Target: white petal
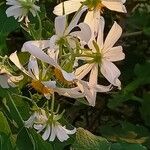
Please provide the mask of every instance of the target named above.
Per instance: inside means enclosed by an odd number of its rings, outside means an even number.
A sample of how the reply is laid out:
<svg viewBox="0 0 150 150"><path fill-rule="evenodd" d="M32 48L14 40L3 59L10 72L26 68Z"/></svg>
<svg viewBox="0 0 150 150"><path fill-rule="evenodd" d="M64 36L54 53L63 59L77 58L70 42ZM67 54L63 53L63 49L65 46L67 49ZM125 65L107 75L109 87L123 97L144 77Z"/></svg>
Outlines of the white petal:
<svg viewBox="0 0 150 150"><path fill-rule="evenodd" d="M123 52L122 46L116 46L118 47L114 47L107 51L105 51L107 52L103 54L103 57L109 61L111 61L111 62L123 60L125 58L125 54Z"/></svg>
<svg viewBox="0 0 150 150"><path fill-rule="evenodd" d="M46 129L43 135L42 136L43 140L47 140L49 138L50 134L50 127L51 126L47 125Z"/></svg>
<svg viewBox="0 0 150 150"><path fill-rule="evenodd" d="M77 82L77 84L79 88L82 92L83 94L84 92L84 95L89 103L90 106L95 106L95 99L93 99L93 96L90 90L91 90L88 84L89 83L81 80Z"/></svg>
<svg viewBox="0 0 150 150"><path fill-rule="evenodd" d="M66 16L59 16L55 18L55 29L56 35L59 35L57 36L62 37L65 31L65 30L67 23Z"/></svg>
<svg viewBox="0 0 150 150"><path fill-rule="evenodd" d="M42 81L42 85L43 83L46 87L51 88L55 88L56 86L56 81L52 81L51 80L47 81Z"/></svg>
<svg viewBox="0 0 150 150"><path fill-rule="evenodd" d="M64 129L67 134L74 134L76 132L76 128L75 128L72 130L70 130L66 129L65 125L64 127L61 127Z"/></svg>
<svg viewBox="0 0 150 150"><path fill-rule="evenodd" d="M81 40L86 42L87 44L91 37L91 32L90 27L86 24L85 23L81 23L77 26L82 30L80 31L76 31L71 33L70 35L79 37L80 39Z"/></svg>
<svg viewBox="0 0 150 150"><path fill-rule="evenodd" d="M3 88L9 88L9 86L7 82L8 81L8 77L5 75L0 75L0 86Z"/></svg>
<svg viewBox="0 0 150 150"><path fill-rule="evenodd" d="M10 79L9 77L8 82L9 86L13 87L17 87L16 86Z"/></svg>
<svg viewBox="0 0 150 150"><path fill-rule="evenodd" d="M48 49L47 53L56 63L58 60L59 50L59 46L57 50L57 48L55 49Z"/></svg>
<svg viewBox="0 0 150 150"><path fill-rule="evenodd" d="M42 125L43 124L36 124L38 125L34 124L34 128L39 131L36 132L39 133L44 130L44 129L46 126L46 124Z"/></svg>
<svg viewBox="0 0 150 150"><path fill-rule="evenodd" d="M59 16L62 15L66 14L64 15L66 15L74 12L78 10L81 6L81 1L83 0L69 0L64 2L63 2L56 6L54 9L53 13ZM63 11L64 8L64 13Z"/></svg>
<svg viewBox="0 0 150 150"><path fill-rule="evenodd" d="M27 48L29 48L25 45L30 45L31 44L41 49L44 49L49 47L50 45L50 41L48 40L38 40L36 41L29 41L24 43L22 49L21 50L22 52L27 51L28 51Z"/></svg>
<svg viewBox="0 0 150 150"><path fill-rule="evenodd" d="M105 92L109 92L112 88L112 85L106 86L100 85L96 85L96 91L99 92L103 92L101 93Z"/></svg>
<svg viewBox="0 0 150 150"><path fill-rule="evenodd" d="M104 38L104 31L105 21L103 17L100 17L99 30L98 32L97 43L100 49L104 48L103 47L103 44L104 40L103 42Z"/></svg>
<svg viewBox="0 0 150 150"><path fill-rule="evenodd" d="M21 6L18 6L17 5L9 7L6 11L7 17L14 16L16 20L19 16L22 16Z"/></svg>
<svg viewBox="0 0 150 150"><path fill-rule="evenodd" d="M101 67L101 72L106 79L112 84L115 86L118 86L120 89L121 84L118 78L120 75L121 74L119 70L113 63L106 60L102 60L102 63L100 67Z"/></svg>
<svg viewBox="0 0 150 150"><path fill-rule="evenodd" d="M56 136L56 133L54 125L52 124L51 130L51 134L49 140L50 141L54 141Z"/></svg>
<svg viewBox="0 0 150 150"><path fill-rule="evenodd" d="M128 12L127 11L125 7L121 1L121 0L120 1L119 3L118 0L111 1L109 0L110 1L106 0L102 0L102 4L107 7L107 8L111 10L120 12L124 13ZM124 0L123 2L125 2Z"/></svg>
<svg viewBox="0 0 150 150"><path fill-rule="evenodd" d="M49 44L50 42L49 46L50 48L48 50L48 55L50 50L51 51L54 50L52 51L58 50L59 52L59 47L56 42L58 42L56 41L60 38L56 35L53 35L50 39ZM51 57L50 54L49 56ZM52 56L52 58L53 58L53 57Z"/></svg>
<svg viewBox="0 0 150 150"><path fill-rule="evenodd" d="M22 80L24 78L23 75L17 76L15 76L11 75L10 78L11 81L14 82L18 82Z"/></svg>
<svg viewBox="0 0 150 150"><path fill-rule="evenodd" d="M34 76L25 70L26 69L22 66L16 53L18 52L13 52L15 53L12 53L9 57L12 62L23 72L27 75L34 79Z"/></svg>
<svg viewBox="0 0 150 150"><path fill-rule="evenodd" d="M62 74L64 78L68 81L73 81L75 78L75 74L73 73L69 73L61 69Z"/></svg>
<svg viewBox="0 0 150 150"><path fill-rule="evenodd" d="M115 21L114 23L105 40L104 47L103 46L103 51L102 52L104 53L108 50L113 47L113 46L117 41L120 37L122 33L122 29Z"/></svg>
<svg viewBox="0 0 150 150"><path fill-rule="evenodd" d="M35 120L36 114L34 113L35 114L31 115L27 121L24 121L25 125L25 127L29 128L32 127L33 124Z"/></svg>
<svg viewBox="0 0 150 150"><path fill-rule="evenodd" d="M33 75L34 77L35 75L35 78L39 80L39 70L37 61L35 57L31 55L29 61L28 65L28 69L29 73Z"/></svg>
<svg viewBox="0 0 150 150"><path fill-rule="evenodd" d="M61 142L66 141L69 137L61 125L58 125L54 128L56 129L56 133L57 137Z"/></svg>
<svg viewBox="0 0 150 150"><path fill-rule="evenodd" d="M89 85L92 97L90 104L93 106L95 106L96 96L97 92L95 88L97 84L98 76L98 65L96 65L98 64L94 65L91 71L89 79Z"/></svg>
<svg viewBox="0 0 150 150"><path fill-rule="evenodd" d="M81 16L86 10L86 9L84 6L75 16L75 18L74 16L70 23L65 32L65 35L69 34L72 29L77 26L78 23Z"/></svg>
<svg viewBox="0 0 150 150"><path fill-rule="evenodd" d="M88 64L83 65L75 70L75 75L77 79L81 79L85 77L90 71L92 68L94 64L90 64L86 63Z"/></svg>
<svg viewBox="0 0 150 150"><path fill-rule="evenodd" d="M55 91L60 95L62 95L67 97L76 98L74 99L79 98L85 97L84 96L84 94L78 91L80 90L77 88L56 88Z"/></svg>
<svg viewBox="0 0 150 150"><path fill-rule="evenodd" d="M22 50L22 51L26 51L29 52L29 53L42 61L47 63L55 67L59 67L57 63L45 53L43 52L41 48L36 46L37 45L34 45L31 43L26 42L23 47Z"/></svg>
<svg viewBox="0 0 150 150"><path fill-rule="evenodd" d="M91 39L92 37L92 39L96 37L94 36L97 36L99 26L100 16L100 12L96 10L94 11L95 10L91 11L88 11L85 17L85 18L84 22L88 24L90 26L92 33Z"/></svg>

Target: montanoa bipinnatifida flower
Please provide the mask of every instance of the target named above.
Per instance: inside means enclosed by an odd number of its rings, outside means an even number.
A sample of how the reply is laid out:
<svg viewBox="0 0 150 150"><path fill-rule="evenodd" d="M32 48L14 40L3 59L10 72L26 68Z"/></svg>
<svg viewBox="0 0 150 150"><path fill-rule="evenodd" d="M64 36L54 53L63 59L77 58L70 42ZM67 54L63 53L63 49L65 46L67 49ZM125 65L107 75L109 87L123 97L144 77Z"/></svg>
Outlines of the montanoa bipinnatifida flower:
<svg viewBox="0 0 150 150"><path fill-rule="evenodd" d="M97 39L93 39L92 41L88 43L89 49L90 50L84 51L78 59L84 61L85 63L75 70L75 74L78 79L82 79L89 73L90 73L89 80L89 84L93 87L98 84L98 74L99 67L101 73L110 83L111 84L118 87L120 90L121 86L121 83L119 79L118 78L120 75L121 74L119 70L112 62L118 61L124 59L125 56L123 52L122 51L122 46L117 46L113 47L121 35L122 31L122 29L115 21L114 23L105 40L106 41L103 40L104 28L104 23L105 23L103 18L102 16L100 22L99 26L99 30Z"/></svg>
<svg viewBox="0 0 150 150"><path fill-rule="evenodd" d="M70 14L77 11L84 9L87 9L88 11L85 17L85 18L84 22L88 24L91 28L93 32L91 33L96 34L97 34L99 25L100 15L103 9L106 8L111 9L109 10L125 13L127 12L125 7L124 4L127 1L125 0L68 0L59 4L55 7L53 13L59 16L65 14L65 15Z"/></svg>
<svg viewBox="0 0 150 150"><path fill-rule="evenodd" d="M16 83L17 83L23 79L23 75L17 76L12 75L9 70L5 67L4 66L0 66L0 85L3 89L4 88L16 87Z"/></svg>
<svg viewBox="0 0 150 150"><path fill-rule="evenodd" d="M25 127L30 128L34 127L37 131L37 133L41 133L42 131L42 136L43 140L45 140L54 141L56 137L62 142L67 140L69 137L68 135L74 134L76 132L76 128L72 129L74 130L69 130L64 126L62 126L60 122L57 121L62 118L62 114L56 114L52 115L51 113L46 113L45 110L38 108L38 109L34 111L34 112L26 122L25 120Z"/></svg>
<svg viewBox="0 0 150 150"><path fill-rule="evenodd" d="M24 18L26 23L29 22L28 15L29 12L31 12L34 17L36 16L38 11L40 11L40 7L36 5L35 4L36 1L39 1L37 0L7 0L6 4L11 6L6 10L7 17L14 16L16 20L17 18L20 23Z"/></svg>

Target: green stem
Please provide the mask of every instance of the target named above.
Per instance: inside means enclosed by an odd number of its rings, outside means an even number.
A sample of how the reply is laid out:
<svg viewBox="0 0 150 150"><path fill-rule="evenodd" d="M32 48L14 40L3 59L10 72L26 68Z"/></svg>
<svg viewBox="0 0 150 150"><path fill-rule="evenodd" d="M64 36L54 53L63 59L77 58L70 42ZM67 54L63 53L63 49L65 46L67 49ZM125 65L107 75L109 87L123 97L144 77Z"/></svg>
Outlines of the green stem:
<svg viewBox="0 0 150 150"><path fill-rule="evenodd" d="M42 24L41 19L38 13L37 12L37 16L39 23L39 35L40 39L39 40L43 39L42 38Z"/></svg>
<svg viewBox="0 0 150 150"><path fill-rule="evenodd" d="M54 108L55 96L53 93L52 95L51 108L51 115L53 119L54 113Z"/></svg>
<svg viewBox="0 0 150 150"><path fill-rule="evenodd" d="M8 93L10 101L12 108L11 108L14 113L16 114L16 119L15 117L16 121L17 122L19 123L17 124L21 127L24 126L24 122L15 104L10 94Z"/></svg>

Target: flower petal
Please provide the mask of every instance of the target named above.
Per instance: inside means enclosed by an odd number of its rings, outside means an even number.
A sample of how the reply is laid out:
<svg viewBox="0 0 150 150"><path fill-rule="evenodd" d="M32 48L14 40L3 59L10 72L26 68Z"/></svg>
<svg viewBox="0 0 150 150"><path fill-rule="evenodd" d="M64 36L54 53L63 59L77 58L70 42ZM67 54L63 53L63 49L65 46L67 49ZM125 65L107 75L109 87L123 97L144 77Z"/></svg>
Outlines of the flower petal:
<svg viewBox="0 0 150 150"><path fill-rule="evenodd" d="M76 132L76 128L75 128L72 130L70 130L66 129L65 125L64 127L61 127L64 129L67 134L74 134Z"/></svg>
<svg viewBox="0 0 150 150"><path fill-rule="evenodd" d="M44 53L40 47L38 47L39 45L38 46L33 44L30 42L31 43L27 42L23 45L22 51L25 52L26 51L30 53L30 54L44 62L45 62L55 67L59 67L57 63L58 62L53 61L55 60L50 57L45 53Z"/></svg>
<svg viewBox="0 0 150 150"><path fill-rule="evenodd" d="M76 98L74 99L79 98L85 97L84 96L84 94L78 91L80 90L77 88L56 88L55 91L60 95L62 95L67 97Z"/></svg>
<svg viewBox="0 0 150 150"><path fill-rule="evenodd" d="M29 61L28 65L28 69L29 73L33 75L34 77L35 75L35 78L39 80L39 70L37 61L35 57L31 55Z"/></svg>
<svg viewBox="0 0 150 150"><path fill-rule="evenodd" d="M67 21L66 16L59 16L55 18L55 29L56 35L60 37L64 35L62 34L64 34L67 23Z"/></svg>
<svg viewBox="0 0 150 150"><path fill-rule="evenodd" d="M88 43L89 39L90 41L91 36L91 32L90 28L87 24L83 23L81 23L77 26L81 29L81 31L77 31L70 33L70 35L79 37L79 39L87 43Z"/></svg>
<svg viewBox="0 0 150 150"><path fill-rule="evenodd" d="M3 88L9 88L8 82L6 81L8 81L8 77L5 75L0 75L0 86Z"/></svg>
<svg viewBox="0 0 150 150"><path fill-rule="evenodd" d="M51 126L47 125L46 129L43 135L42 136L43 140L47 140L50 135L50 127Z"/></svg>
<svg viewBox="0 0 150 150"><path fill-rule="evenodd" d="M123 52L122 46L116 46L118 47L114 47L107 51L103 54L104 58L107 59L107 60L112 62L117 61L123 60L125 58L125 54Z"/></svg>
<svg viewBox="0 0 150 150"><path fill-rule="evenodd" d="M17 52L13 52L15 53L12 53L9 57L12 62L23 72L27 75L34 79L34 76L27 71L25 69L21 64L17 55Z"/></svg>
<svg viewBox="0 0 150 150"><path fill-rule="evenodd" d="M53 123L51 129L51 134L49 140L50 141L54 141L56 136L56 133Z"/></svg>
<svg viewBox="0 0 150 150"><path fill-rule="evenodd" d="M99 49L102 49L103 48L103 44L104 40L103 42L104 38L103 40L104 36L104 31L105 21L103 17L100 17L99 28L97 40L97 43L99 47Z"/></svg>
<svg viewBox="0 0 150 150"><path fill-rule="evenodd" d="M89 84L87 85L89 85L92 96L92 99L90 99L94 101L91 102L92 106L95 106L96 97L97 91L96 92L95 88L97 84L98 76L98 66L99 65L95 64L92 69L90 75L89 80Z"/></svg>
<svg viewBox="0 0 150 150"><path fill-rule="evenodd" d="M113 46L117 41L120 37L122 33L122 29L115 21L114 23L105 40L104 47L103 46L103 51L102 52L104 53L108 50L113 47Z"/></svg>
<svg viewBox="0 0 150 150"><path fill-rule="evenodd" d="M74 16L70 23L65 32L65 35L69 34L72 29L77 26L78 23L81 16L86 10L88 8L84 7L75 15L75 18Z"/></svg>
<svg viewBox="0 0 150 150"><path fill-rule="evenodd" d="M55 126L57 138L62 142L67 140L69 137L61 125L60 126L59 124Z"/></svg>
<svg viewBox="0 0 150 150"><path fill-rule="evenodd" d="M88 64L83 65L75 70L75 75L77 79L81 79L85 77L90 71L92 68L94 64L90 64L86 63Z"/></svg>
<svg viewBox="0 0 150 150"><path fill-rule="evenodd" d="M88 82L81 80L80 79L77 83L78 86L82 93L84 93L84 95L89 103L90 106L95 106L95 100L91 92L91 90L88 84Z"/></svg>
<svg viewBox="0 0 150 150"><path fill-rule="evenodd" d="M111 10L120 12L125 13L127 13L127 11L124 5L122 4L126 1L124 0L120 0L120 2L117 0L109 1L111 0L107 1L109 0L102 0L102 4L106 7Z"/></svg>
<svg viewBox="0 0 150 150"><path fill-rule="evenodd" d="M88 24L90 26L92 33L91 39L92 38L93 39L97 36L99 25L100 16L100 12L97 10L93 11L88 11L85 17L85 18L84 22Z"/></svg>
<svg viewBox="0 0 150 150"><path fill-rule="evenodd" d="M54 9L53 13L56 15L60 16L65 14L66 15L70 14L78 10L81 6L81 1L83 0L70 0L63 2L56 6Z"/></svg>
<svg viewBox="0 0 150 150"><path fill-rule="evenodd" d="M99 85L97 83L96 88L97 93L98 92L103 92L101 93L105 92L109 92L112 88L112 85L107 86Z"/></svg>
<svg viewBox="0 0 150 150"><path fill-rule="evenodd" d="M71 73L66 72L65 70L61 69L62 74L64 78L68 81L73 81L75 78L75 74L73 72Z"/></svg>
<svg viewBox="0 0 150 150"><path fill-rule="evenodd" d="M117 87L120 88L121 84L118 78L120 75L121 74L119 70L113 63L108 61L104 59L102 61L101 67L100 65L101 72L106 79L112 84L115 86L119 86Z"/></svg>
<svg viewBox="0 0 150 150"><path fill-rule="evenodd" d="M33 124L35 120L36 114L34 112L33 115L31 115L27 121L24 121L25 127L29 128L32 127Z"/></svg>

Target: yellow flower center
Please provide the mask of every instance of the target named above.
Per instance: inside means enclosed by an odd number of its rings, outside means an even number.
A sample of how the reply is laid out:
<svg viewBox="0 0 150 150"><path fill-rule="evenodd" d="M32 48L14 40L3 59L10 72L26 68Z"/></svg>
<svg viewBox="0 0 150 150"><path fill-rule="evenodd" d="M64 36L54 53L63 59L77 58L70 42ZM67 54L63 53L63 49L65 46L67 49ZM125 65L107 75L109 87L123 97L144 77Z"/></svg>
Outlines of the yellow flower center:
<svg viewBox="0 0 150 150"><path fill-rule="evenodd" d="M48 93L53 94L54 92L54 90L50 88L45 87L39 80L32 80L31 85L34 89L40 93L45 94L50 94Z"/></svg>
<svg viewBox="0 0 150 150"><path fill-rule="evenodd" d="M86 0L83 4L87 6L89 9L90 10L95 10L96 9L101 10L104 6L101 2L101 0Z"/></svg>

